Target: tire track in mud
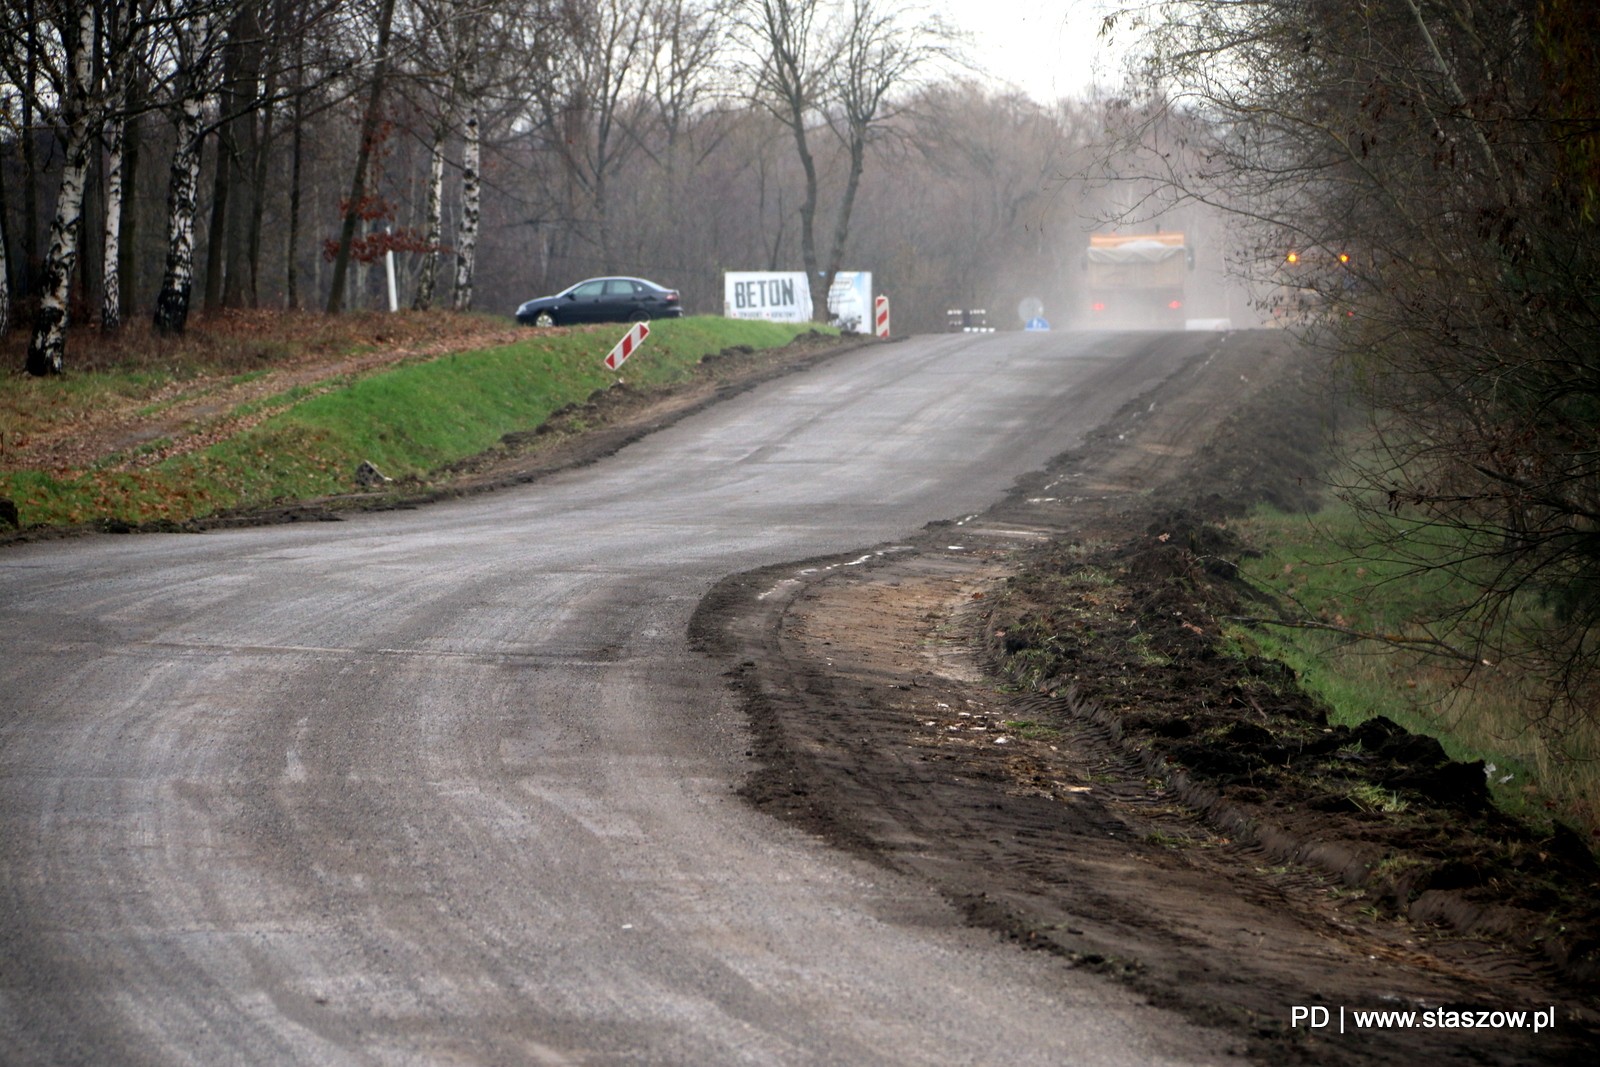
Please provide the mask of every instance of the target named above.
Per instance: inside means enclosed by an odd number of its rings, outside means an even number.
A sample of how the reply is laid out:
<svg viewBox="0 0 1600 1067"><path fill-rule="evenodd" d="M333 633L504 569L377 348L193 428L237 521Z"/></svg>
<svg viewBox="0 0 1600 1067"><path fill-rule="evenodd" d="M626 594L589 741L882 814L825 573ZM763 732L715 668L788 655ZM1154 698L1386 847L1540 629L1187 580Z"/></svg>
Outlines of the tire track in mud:
<svg viewBox="0 0 1600 1067"><path fill-rule="evenodd" d="M1537 971L1502 955L1495 966L1468 966L1423 952L1403 931L1353 925L1327 903L1324 881L1210 825L1126 748L1106 725L1084 717L1062 724L1060 698L1002 691L984 674L984 601L1009 572L1011 555L1054 536L1112 539L1140 493L1183 472L1237 402L1289 367L1295 354L1282 336L1246 334L1220 345L1129 405L1075 454L1020 480L1006 500L982 516L931 525L913 538L860 553L764 568L724 579L701 603L689 631L695 646L721 660L750 717L757 767L742 791L752 805L878 863L928 879L980 926L1113 977L1207 1025L1229 1025L1256 1058L1282 1063L1589 1063L1581 1036L1398 1030L1315 1037L1287 1025L1291 1004L1382 1008L1465 1003L1521 1009L1548 992Z"/></svg>

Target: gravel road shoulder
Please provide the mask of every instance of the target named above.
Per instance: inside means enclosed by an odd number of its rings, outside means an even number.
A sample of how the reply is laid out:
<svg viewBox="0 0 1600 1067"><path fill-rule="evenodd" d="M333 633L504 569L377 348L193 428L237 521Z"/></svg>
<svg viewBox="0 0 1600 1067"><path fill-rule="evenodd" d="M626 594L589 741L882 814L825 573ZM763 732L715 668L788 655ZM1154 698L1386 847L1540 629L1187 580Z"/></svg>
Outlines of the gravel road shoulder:
<svg viewBox="0 0 1600 1067"><path fill-rule="evenodd" d="M1300 373L1297 354L1283 334L1231 334L1092 435L1081 450L1024 479L991 511L931 525L913 537L849 556L799 562L729 577L703 601L690 632L699 648L721 659L751 718L759 767L744 788L751 804L891 868L927 878L981 926L1117 978L1206 1024L1231 1026L1258 1059L1294 1063L1589 1063L1595 1035L1591 999L1564 985L1533 955L1388 916L1366 916L1316 866L1292 862L1196 811L1191 796L1131 752L1115 725L1062 713L1070 698L1023 690L996 676L990 609L1025 556L1048 545L1091 550L1143 533L1153 506L1251 479L1250 450L1219 439L1240 430L1224 418L1241 405L1277 402L1263 393ZM1556 1032L1390 1029L1322 1036L1288 1026L1291 1005L1381 1009L1433 1006L1527 1009L1557 1005L1563 1019ZM1294 442L1267 442L1282 496L1293 498L1302 486Z"/></svg>

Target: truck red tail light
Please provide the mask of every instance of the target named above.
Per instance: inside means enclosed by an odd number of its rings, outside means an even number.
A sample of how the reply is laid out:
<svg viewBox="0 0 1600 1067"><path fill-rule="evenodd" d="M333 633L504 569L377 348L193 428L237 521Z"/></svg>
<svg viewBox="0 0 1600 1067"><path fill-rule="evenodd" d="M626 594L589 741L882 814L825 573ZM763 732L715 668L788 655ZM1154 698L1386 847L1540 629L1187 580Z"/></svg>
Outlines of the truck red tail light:
<svg viewBox="0 0 1600 1067"><path fill-rule="evenodd" d="M1105 310L1105 304L1102 302L1097 302L1092 305L1092 311L1101 311Z"/></svg>
<svg viewBox="0 0 1600 1067"><path fill-rule="evenodd" d="M1169 302L1168 307L1172 309L1178 309L1182 307L1182 302L1177 300Z"/></svg>

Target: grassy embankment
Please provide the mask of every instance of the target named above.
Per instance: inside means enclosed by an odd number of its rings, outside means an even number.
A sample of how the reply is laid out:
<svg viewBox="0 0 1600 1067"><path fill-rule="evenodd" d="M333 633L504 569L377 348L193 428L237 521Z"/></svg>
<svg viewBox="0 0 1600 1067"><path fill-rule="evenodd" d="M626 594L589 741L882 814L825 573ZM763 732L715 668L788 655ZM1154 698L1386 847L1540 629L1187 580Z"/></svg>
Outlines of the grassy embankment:
<svg viewBox="0 0 1600 1067"><path fill-rule="evenodd" d="M1464 681L1461 661L1324 631L1270 627L1232 629L1234 640L1258 645L1264 654L1283 660L1301 674L1301 682L1335 709L1330 720L1351 725L1381 714L1415 732L1436 736L1452 758L1494 764L1491 788L1502 808L1537 817L1555 816L1592 832L1600 826L1600 731L1579 729L1556 742L1531 726L1538 714L1536 695L1514 671L1480 665ZM1359 522L1347 506L1336 502L1314 515L1293 515L1262 508L1232 525L1265 553L1261 558L1241 561L1246 578L1299 606L1296 614L1367 632L1427 637L1423 622L1460 606L1464 591L1440 574L1417 574L1398 564L1351 551L1360 541Z"/></svg>
<svg viewBox="0 0 1600 1067"><path fill-rule="evenodd" d="M600 363L626 326L530 332L512 344L415 360L363 375L326 378L236 406L215 422L249 427L193 451L150 462L170 441L149 441L136 453L104 456L77 470L39 463L32 469L0 469L0 495L17 502L23 524L71 525L110 518L127 522L180 521L225 511L352 492L355 465L369 459L391 477L424 483L441 466L496 445L503 434L535 428L555 409L584 399L617 378ZM0 411L15 428L43 422L49 408L59 423L75 408L148 397L152 402L134 415L151 415L164 406L163 391L184 370L128 360L39 382L14 373L0 380ZM655 323L645 344L621 371L632 388L649 391L687 380L702 355L736 345L779 347L809 327L697 317ZM266 373L255 369L224 379L232 384ZM296 355L290 344L277 357Z"/></svg>

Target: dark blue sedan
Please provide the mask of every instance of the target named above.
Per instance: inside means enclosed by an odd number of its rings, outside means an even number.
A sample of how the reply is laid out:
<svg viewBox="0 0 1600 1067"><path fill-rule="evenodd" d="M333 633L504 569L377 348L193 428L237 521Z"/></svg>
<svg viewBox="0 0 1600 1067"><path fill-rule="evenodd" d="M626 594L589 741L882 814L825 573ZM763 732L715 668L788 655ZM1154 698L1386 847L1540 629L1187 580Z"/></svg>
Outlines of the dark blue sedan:
<svg viewBox="0 0 1600 1067"><path fill-rule="evenodd" d="M627 277L608 277L585 280L555 295L530 300L519 307L515 317L520 324L542 327L592 322L645 321L682 316L679 293L643 279Z"/></svg>

